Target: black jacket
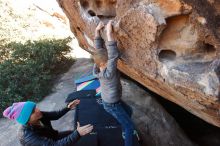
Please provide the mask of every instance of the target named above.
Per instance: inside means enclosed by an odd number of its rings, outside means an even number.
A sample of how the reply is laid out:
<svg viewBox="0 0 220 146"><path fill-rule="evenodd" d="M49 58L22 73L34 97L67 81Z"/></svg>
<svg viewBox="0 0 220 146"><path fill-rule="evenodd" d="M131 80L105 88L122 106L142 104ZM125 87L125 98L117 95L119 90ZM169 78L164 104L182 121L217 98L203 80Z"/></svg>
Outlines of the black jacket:
<svg viewBox="0 0 220 146"><path fill-rule="evenodd" d="M63 110L52 112L42 112L43 116L40 120L43 124L44 126L42 127L38 126L34 126L26 125L22 126L18 133L20 142L23 146L67 146L72 145L78 141L80 137L79 133L76 130L72 132L72 133L61 139L58 138L59 133L55 130L52 128L51 123L52 120L57 120L69 111L69 109L67 108L61 109Z"/></svg>

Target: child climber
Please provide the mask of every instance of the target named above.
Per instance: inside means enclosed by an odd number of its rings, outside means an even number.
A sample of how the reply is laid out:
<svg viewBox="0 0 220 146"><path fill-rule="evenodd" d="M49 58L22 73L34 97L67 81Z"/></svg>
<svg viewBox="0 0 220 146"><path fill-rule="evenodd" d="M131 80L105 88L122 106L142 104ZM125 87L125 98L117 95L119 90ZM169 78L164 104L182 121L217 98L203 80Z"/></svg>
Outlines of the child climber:
<svg viewBox="0 0 220 146"><path fill-rule="evenodd" d="M101 21L96 28L95 33L95 38L94 43L96 51L93 56L94 62L95 62L93 70L93 75L100 79L99 80L101 85L101 95L103 102L104 109L109 113L116 118L121 125L124 133L125 133L125 146L133 146L133 137L134 125L129 116L126 112L122 105L121 97L122 93L122 89L120 81L120 75L118 70L117 69L117 61L119 57L119 52L117 46L115 39L114 41L113 32L112 21L109 21L106 27L107 31L107 40L106 45L107 51L103 47L103 40L101 37L100 32L104 27L104 25Z"/></svg>

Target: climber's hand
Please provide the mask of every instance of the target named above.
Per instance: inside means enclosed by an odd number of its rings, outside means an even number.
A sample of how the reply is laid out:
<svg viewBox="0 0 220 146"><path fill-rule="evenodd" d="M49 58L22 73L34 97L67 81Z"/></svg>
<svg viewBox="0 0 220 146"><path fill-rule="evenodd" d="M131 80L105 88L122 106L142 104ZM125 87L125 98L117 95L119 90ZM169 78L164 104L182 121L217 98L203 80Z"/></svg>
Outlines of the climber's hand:
<svg viewBox="0 0 220 146"><path fill-rule="evenodd" d="M104 28L105 25L104 24L102 21L100 21L96 28L96 31L99 31Z"/></svg>
<svg viewBox="0 0 220 146"><path fill-rule="evenodd" d="M112 27L113 22L111 19L107 24L106 28L107 30L107 34L106 32L107 36L107 40L110 41L114 41L113 30L113 25Z"/></svg>
<svg viewBox="0 0 220 146"><path fill-rule="evenodd" d="M102 21L100 21L95 30L95 37L99 37L100 35L100 30L103 29L105 25L104 24Z"/></svg>

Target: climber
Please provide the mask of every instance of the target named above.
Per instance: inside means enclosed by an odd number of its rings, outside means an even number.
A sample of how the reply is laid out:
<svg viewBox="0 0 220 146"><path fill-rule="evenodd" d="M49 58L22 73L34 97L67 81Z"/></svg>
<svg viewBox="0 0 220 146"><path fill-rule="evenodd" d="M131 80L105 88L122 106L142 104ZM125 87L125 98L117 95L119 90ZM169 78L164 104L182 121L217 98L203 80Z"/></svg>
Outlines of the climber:
<svg viewBox="0 0 220 146"><path fill-rule="evenodd" d="M93 126L89 124L81 127L79 123L76 124L78 125L76 130L72 131L59 132L53 129L51 123L52 120L57 120L60 118L70 110L75 108L80 102L79 100L74 100L68 104L68 106L63 109L59 111L49 112L45 112L41 111L36 107L36 103L29 101L25 102L21 102L15 103L11 106L6 109L3 113L4 116L12 120L16 120L18 123L22 125L22 126L19 130L18 134L21 145L30 146L39 146L43 145L52 146L61 146L74 145L80 138L80 137L85 135L91 132L93 128Z"/></svg>
<svg viewBox="0 0 220 146"><path fill-rule="evenodd" d="M107 32L107 40L106 44L107 50L103 48L103 41L104 41L101 37L100 32L105 26L101 21L96 28L95 32L95 36L94 43L96 51L94 53L93 58L95 63L93 69L93 75L98 78L99 78L101 86L101 95L103 103L104 109L114 117L121 124L123 132L124 132L125 136L125 146L132 146L133 144L133 137L134 125L131 119L125 109L122 105L121 97L122 93L122 87L120 81L120 75L118 70L117 69L117 61L119 57L119 53L116 42L114 39L113 28L112 23L114 23L110 20L106 26Z"/></svg>

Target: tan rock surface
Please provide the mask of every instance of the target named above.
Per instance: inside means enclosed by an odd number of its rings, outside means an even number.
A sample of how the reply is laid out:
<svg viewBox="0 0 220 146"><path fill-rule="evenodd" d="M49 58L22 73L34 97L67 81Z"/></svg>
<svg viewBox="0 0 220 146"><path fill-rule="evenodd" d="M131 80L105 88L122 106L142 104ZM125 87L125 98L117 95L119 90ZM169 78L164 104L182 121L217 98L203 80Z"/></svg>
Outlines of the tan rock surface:
<svg viewBox="0 0 220 146"><path fill-rule="evenodd" d="M70 22L72 31L78 40L82 48L92 53L93 47L92 40L94 36L94 29L100 20L106 22L112 18L114 21L114 27L119 48L122 54L120 61L118 62L118 66L121 71L155 92L167 99L181 106L195 115L212 124L220 127L219 79L215 69L211 68L210 65L216 58L219 58L220 44L219 33L220 35L220 2L216 0L119 0L58 0L58 2L66 14Z"/></svg>

